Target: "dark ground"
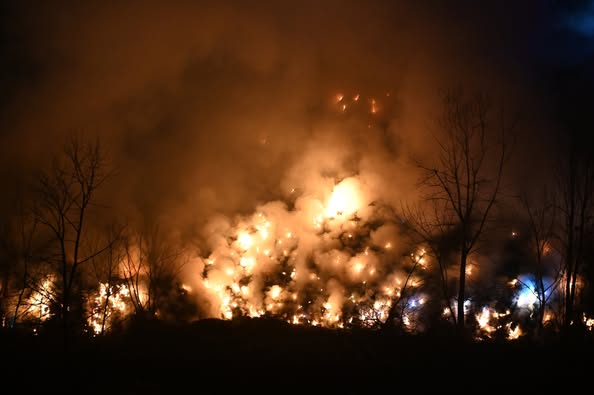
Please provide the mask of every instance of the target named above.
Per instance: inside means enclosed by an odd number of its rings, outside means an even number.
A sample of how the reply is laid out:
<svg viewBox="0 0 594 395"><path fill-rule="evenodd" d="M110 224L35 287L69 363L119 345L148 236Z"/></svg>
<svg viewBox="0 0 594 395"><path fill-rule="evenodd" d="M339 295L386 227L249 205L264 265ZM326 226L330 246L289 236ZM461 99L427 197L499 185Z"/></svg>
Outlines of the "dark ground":
<svg viewBox="0 0 594 395"><path fill-rule="evenodd" d="M186 393L190 394L249 393L397 393L414 391L418 393L452 393L458 388L461 393L565 392L583 387L582 393L588 393L594 379L594 336L580 336L567 341L552 339L542 342L523 340L508 342L472 342L450 334L409 335L374 331L341 331L291 325L277 321L252 319L239 321L204 320L184 325L167 325L159 323L145 323L120 334L102 338L82 339L72 346L72 351L65 353L60 344L49 337L2 333L0 337L5 374L1 388L9 388L14 384L14 390L0 393L161 394Z"/></svg>

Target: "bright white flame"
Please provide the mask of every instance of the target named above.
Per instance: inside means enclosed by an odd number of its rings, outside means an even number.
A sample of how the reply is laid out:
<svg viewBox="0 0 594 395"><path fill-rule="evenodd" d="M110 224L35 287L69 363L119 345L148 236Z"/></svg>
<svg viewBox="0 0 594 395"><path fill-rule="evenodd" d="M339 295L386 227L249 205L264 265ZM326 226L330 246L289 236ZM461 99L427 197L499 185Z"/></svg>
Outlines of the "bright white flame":
<svg viewBox="0 0 594 395"><path fill-rule="evenodd" d="M347 178L335 186L327 205L326 216L331 218L339 216L347 217L353 214L361 208L362 202L359 182L353 178Z"/></svg>
<svg viewBox="0 0 594 395"><path fill-rule="evenodd" d="M282 291L282 289L279 285L276 285L272 286L269 293L271 298L273 299L277 299L280 295Z"/></svg>
<svg viewBox="0 0 594 395"><path fill-rule="evenodd" d="M508 334L507 338L510 340L514 340L519 338L523 334L519 325L516 325L513 329L511 323L510 323L508 324L507 325L508 330Z"/></svg>
<svg viewBox="0 0 594 395"><path fill-rule="evenodd" d="M240 232L237 239L239 245L243 250L247 250L251 247L253 243L253 239L251 235L249 233L245 232Z"/></svg>
<svg viewBox="0 0 594 395"><path fill-rule="evenodd" d="M590 318L585 315L585 313L583 313L583 321L589 331L592 331L594 328L594 318Z"/></svg>

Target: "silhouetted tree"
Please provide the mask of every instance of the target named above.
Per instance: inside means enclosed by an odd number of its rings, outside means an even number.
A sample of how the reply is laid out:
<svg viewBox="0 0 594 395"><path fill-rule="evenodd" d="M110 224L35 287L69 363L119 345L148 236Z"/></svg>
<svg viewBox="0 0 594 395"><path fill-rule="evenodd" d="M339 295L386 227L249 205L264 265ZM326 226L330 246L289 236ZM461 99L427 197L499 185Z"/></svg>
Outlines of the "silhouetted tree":
<svg viewBox="0 0 594 395"><path fill-rule="evenodd" d="M559 210L561 215L559 236L564 263L564 295L565 299L564 330L568 330L573 321L579 318L575 313L578 277L583 268L587 245L591 240L593 210L594 210L592 195L594 191L594 160L591 155L590 148L581 144L580 140L574 136L570 136L565 158L560 162L558 179L560 193Z"/></svg>
<svg viewBox="0 0 594 395"><path fill-rule="evenodd" d="M34 245L34 240L38 223L35 217L30 215L30 213L25 211L24 207L21 205L18 217L18 230L16 233L19 240L18 245L18 256L17 261L18 267L16 271L15 286L14 288L18 293L15 303L11 325L15 325L19 318L20 308L24 301L25 297L30 290L31 270L31 265L33 262L37 251Z"/></svg>
<svg viewBox="0 0 594 395"><path fill-rule="evenodd" d="M160 230L159 226L147 226L134 232L127 238L125 248L125 256L123 260L122 271L130 292L130 296L137 315L142 317L153 318L164 307L163 303L172 290L177 288L177 280L185 261L184 251L178 244L167 237Z"/></svg>
<svg viewBox="0 0 594 395"><path fill-rule="evenodd" d="M91 259L93 270L94 278L98 287L97 292L99 296L98 300L98 304L92 303L90 314L94 319L94 332L100 335L104 335L108 321L111 325L115 319L114 314L118 314L110 308L113 295L121 292L121 288L125 285L125 280L120 277L120 266L125 258L125 249L122 237L123 227L116 225L112 225L105 231L105 240L100 241L101 245L108 245L104 253Z"/></svg>
<svg viewBox="0 0 594 395"><path fill-rule="evenodd" d="M62 154L55 157L50 167L39 172L36 185L35 219L48 231L48 239L51 243L51 247L44 259L58 277L53 281L54 295L58 317L63 325L64 341L67 348L69 334L74 323L71 319L74 310L80 313L77 289L81 266L89 262L105 250L107 246L85 251L85 247L90 211L96 207L95 200L98 189L102 187L109 175L107 162L99 141L89 142L75 136L65 145Z"/></svg>
<svg viewBox="0 0 594 395"><path fill-rule="evenodd" d="M44 247L39 241L38 222L36 218L28 207L27 199L23 198L18 202L14 215L3 224L0 245L0 264L2 277L0 299L2 326L13 328L18 324L29 322L38 323L48 317L49 310L45 308L42 300L44 299L38 291L43 292L39 286L40 279L45 273L44 268L40 266L40 256Z"/></svg>
<svg viewBox="0 0 594 395"><path fill-rule="evenodd" d="M457 326L464 329L464 307L466 287L466 270L468 257L473 252L481 238L492 215L492 210L500 194L504 169L510 154L510 146L508 139L514 125L506 123L506 119L502 110L494 115L486 95L478 94L470 97L461 92L448 92L443 97L443 112L438 124L440 134L435 136L438 148L437 163L431 164L417 163L423 174L421 181L429 220L428 225L455 235L454 241L459 257L459 274L457 304Z"/></svg>
<svg viewBox="0 0 594 395"><path fill-rule="evenodd" d="M16 264L18 261L18 250L12 241L12 230L8 223L4 223L0 229L0 327L13 326L9 319L11 309L10 304L10 297L12 292L11 285L16 274Z"/></svg>
<svg viewBox="0 0 594 395"><path fill-rule="evenodd" d="M405 330L408 322L409 326L411 323L409 317L407 317L407 310L410 310L409 306L415 286L420 284L413 284L414 279L413 275L418 272L418 268L426 258L426 253L424 250L419 254L412 254L406 259L410 259L410 266L407 272L407 275L401 288L398 292L396 292L391 302L387 318L384 323L383 328L390 328L397 324L399 329ZM416 321L414 324L418 324Z"/></svg>
<svg viewBox="0 0 594 395"><path fill-rule="evenodd" d="M594 128L594 118L592 117L594 80L590 68L568 66L558 69L554 76L553 85L557 100L556 106L561 124L555 149L558 156L555 168L557 185L559 222L558 237L560 244L559 251L563 258L563 280L562 289L564 301L563 328L566 334L571 325L581 319L577 310L582 308L579 298L584 290L583 276L591 265L588 259L588 251L593 240L593 227L592 218L594 207L592 196L594 185L594 153L591 135Z"/></svg>
<svg viewBox="0 0 594 395"><path fill-rule="evenodd" d="M536 294L538 302L538 306L536 318L536 330L538 335L542 332L547 305L552 294L550 291L554 289L557 285L560 272L560 267L549 267L546 263L545 257L553 253L553 242L556 223L556 208L552 197L544 193L540 204L536 203L525 194L520 197L521 204L527 217L527 223L529 228L531 251L534 256L534 265L532 269L535 281L535 290L530 289ZM545 279L550 274L553 281L545 284Z"/></svg>
<svg viewBox="0 0 594 395"><path fill-rule="evenodd" d="M407 227L416 243L420 244L426 247L425 254L433 258L437 263L441 292L441 296L452 320L455 326L457 318L452 303L453 295L450 289L451 281L448 275L448 258L455 247L449 227L454 221L453 212L445 210L437 211L438 205L433 205L431 212L425 210L419 205L405 205L402 209L402 215L406 222Z"/></svg>
<svg viewBox="0 0 594 395"><path fill-rule="evenodd" d="M4 223L0 229L0 327L12 326L10 322L8 322L10 313L10 306L11 284L16 274L16 270L15 266L18 261L18 248L13 241L12 234L13 230L8 221Z"/></svg>

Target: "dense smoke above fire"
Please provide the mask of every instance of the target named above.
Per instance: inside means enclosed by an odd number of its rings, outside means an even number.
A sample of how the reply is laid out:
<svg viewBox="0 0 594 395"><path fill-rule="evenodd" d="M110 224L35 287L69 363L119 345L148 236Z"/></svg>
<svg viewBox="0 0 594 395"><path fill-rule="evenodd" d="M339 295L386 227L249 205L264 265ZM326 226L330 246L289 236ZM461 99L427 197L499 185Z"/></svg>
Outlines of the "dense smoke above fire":
<svg viewBox="0 0 594 395"><path fill-rule="evenodd" d="M181 2L165 6L158 2L44 5L31 9L7 6L4 21L7 43L5 72L20 70L17 78L8 79L2 104L2 138L4 169L31 170L58 148L65 137L75 132L99 135L115 156L119 176L111 191L117 193L125 215L165 216L185 230L216 212L249 212L257 202L277 198L286 173L306 156L312 140L346 149L357 148L348 155L361 156L384 175L394 171L394 163L412 151L431 152L427 137L430 120L436 113L439 91L462 83L490 90L496 96L507 90L509 101L516 99L517 82L525 73L505 60L510 51L517 51L508 41L519 24L506 27L483 17L464 18L464 12L473 14L474 5L459 15L447 5L425 6L409 2L301 2L299 8L267 1L255 3ZM381 138L356 125L333 122L322 115L335 94L381 99L390 91L392 108L377 108L383 122ZM400 170L390 183L400 183L409 179L408 172ZM497 14L504 12L498 5L480 5ZM399 194L409 189L406 182L403 187L392 184ZM478 25L482 34L466 34Z"/></svg>
<svg viewBox="0 0 594 395"><path fill-rule="evenodd" d="M550 175L545 161L554 153L548 133L554 126L539 78L530 67L542 61L533 41L548 38L551 20L547 7L522 5L512 17L500 2L460 2L461 7L385 1L335 1L302 1L298 7L280 2L178 2L166 5L151 1L118 3L38 5L34 10L18 5L6 6L2 32L8 43L1 48L7 60L0 71L7 75L19 70L18 76L6 80L1 109L2 182L15 186L2 196L3 213L13 212L38 167L44 167L71 134L97 136L109 154L114 173L99 197L112 211L97 222L121 221L131 224L159 224L162 231L184 244L183 284L199 305L201 317L276 316L293 323L342 327L355 322L372 323L385 321L395 303L399 303L398 318L409 329L420 323L417 314L447 315L454 313L430 298L426 280L436 265L423 245L412 239L398 210L405 204L418 204L418 160L431 165L438 150L433 137L441 110L440 93L462 87L488 92L497 107L522 112L522 130L506 184L513 195L519 185L528 188ZM512 339L520 331L503 317L512 315L489 301L472 305L480 325L488 333L503 328ZM90 301L92 311L103 304L105 295L113 295L111 310L123 315L132 313L131 290L122 284L112 289L102 283ZM527 279L520 288L499 278L502 287L530 311L535 301L520 293L531 288ZM466 273L476 285L498 270L470 265ZM48 314L40 291L31 295L37 316ZM95 329L104 325L93 318L90 325Z"/></svg>

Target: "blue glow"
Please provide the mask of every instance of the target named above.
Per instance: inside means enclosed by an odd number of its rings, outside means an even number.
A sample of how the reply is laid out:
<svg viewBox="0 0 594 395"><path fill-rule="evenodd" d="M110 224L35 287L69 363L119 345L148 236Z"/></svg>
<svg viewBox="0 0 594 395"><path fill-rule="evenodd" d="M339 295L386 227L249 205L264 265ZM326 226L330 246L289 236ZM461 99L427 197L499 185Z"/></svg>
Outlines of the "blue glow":
<svg viewBox="0 0 594 395"><path fill-rule="evenodd" d="M539 299L537 289L536 281L533 275L522 275L518 277L517 290L514 300L518 307L523 308L532 309L539 305ZM545 288L545 299L550 296L552 280L548 278L543 278L543 284Z"/></svg>
<svg viewBox="0 0 594 395"><path fill-rule="evenodd" d="M581 12L573 14L568 16L565 20L566 25L573 30L581 34L594 39L594 2L591 2L588 7L584 8Z"/></svg>

